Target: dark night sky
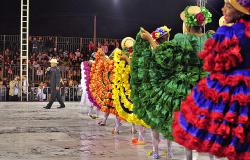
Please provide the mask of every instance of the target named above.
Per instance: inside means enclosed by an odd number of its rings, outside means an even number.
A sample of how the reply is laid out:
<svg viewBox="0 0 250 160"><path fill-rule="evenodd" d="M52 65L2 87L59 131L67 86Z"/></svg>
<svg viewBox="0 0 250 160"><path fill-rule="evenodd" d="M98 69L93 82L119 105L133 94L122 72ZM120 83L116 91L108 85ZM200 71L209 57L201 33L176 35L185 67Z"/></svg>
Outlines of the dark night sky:
<svg viewBox="0 0 250 160"><path fill-rule="evenodd" d="M157 27L163 25L169 25L174 33L182 31L182 23L179 17L180 12L188 5L192 5L195 4L195 0L121 0L30 0L31 8L30 33L33 35L52 35L71 36L92 37L93 33L93 16L97 15L97 37L121 38L125 36L135 36L141 25L150 31L151 31ZM0 27L0 34L19 34L20 16L20 0L1 0L0 19L1 24ZM216 29L218 25L218 19L221 15L220 9L223 5L223 1L219 2L216 0L208 0L207 7L210 9L214 16L214 20L213 24L207 27L212 27L212 29Z"/></svg>

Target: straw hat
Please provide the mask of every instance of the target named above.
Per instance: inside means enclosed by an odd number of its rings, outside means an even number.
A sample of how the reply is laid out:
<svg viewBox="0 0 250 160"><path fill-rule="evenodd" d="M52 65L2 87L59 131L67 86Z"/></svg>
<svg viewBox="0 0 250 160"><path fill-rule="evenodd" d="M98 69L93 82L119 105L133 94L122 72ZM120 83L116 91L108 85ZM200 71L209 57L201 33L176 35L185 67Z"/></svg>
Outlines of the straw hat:
<svg viewBox="0 0 250 160"><path fill-rule="evenodd" d="M188 6L187 12L190 14L195 14L195 15L201 12L201 8L198 6L190 6L189 8ZM185 13L185 11L182 11L181 15L180 13L180 17L184 22L186 20Z"/></svg>
<svg viewBox="0 0 250 160"><path fill-rule="evenodd" d="M250 15L250 0L225 0L225 2L229 3L237 10L245 14Z"/></svg>
<svg viewBox="0 0 250 160"><path fill-rule="evenodd" d="M133 47L135 43L135 40L131 37L127 37L122 40L121 45L122 49L127 49Z"/></svg>
<svg viewBox="0 0 250 160"><path fill-rule="evenodd" d="M183 10L185 11L181 12L180 17L186 25L186 26L190 27L191 26L201 26L209 23L212 22L212 15L210 11L204 7L194 6L188 6Z"/></svg>
<svg viewBox="0 0 250 160"><path fill-rule="evenodd" d="M57 59L54 59L54 58L50 60L50 63L54 64L58 64L58 63Z"/></svg>

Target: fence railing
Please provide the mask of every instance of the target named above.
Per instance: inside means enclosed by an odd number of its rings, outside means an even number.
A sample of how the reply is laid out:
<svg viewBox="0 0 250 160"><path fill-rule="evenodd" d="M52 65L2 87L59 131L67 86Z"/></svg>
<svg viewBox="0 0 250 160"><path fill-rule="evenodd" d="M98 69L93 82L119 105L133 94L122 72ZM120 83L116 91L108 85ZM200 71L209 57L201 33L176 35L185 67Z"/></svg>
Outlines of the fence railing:
<svg viewBox="0 0 250 160"><path fill-rule="evenodd" d="M37 101L44 102L49 101L51 96L50 89L49 87L40 88L38 87L31 87L29 90L29 101ZM79 101L81 100L81 96L82 92L80 87L61 87L60 89L60 93L62 97L63 101ZM8 88L4 87L0 87L0 101L9 101L10 97L9 99L8 91L7 93Z"/></svg>
<svg viewBox="0 0 250 160"><path fill-rule="evenodd" d="M44 45L51 39L51 42L53 42L53 46L50 47L55 48L65 50L72 52L77 50L78 49L85 49L82 47L87 47L90 41L93 41L93 38L72 37L68 37L52 36L30 36L29 38L30 44L31 49L32 47L32 40L34 40L34 38L39 41ZM19 50L20 48L20 36L18 35L0 35L0 50L3 50L7 48L11 48L13 50ZM114 41L120 41L120 39L100 38L96 38L96 45L97 43L97 42L104 43L106 40L107 42Z"/></svg>
<svg viewBox="0 0 250 160"><path fill-rule="evenodd" d="M81 71L80 66L60 66L61 76L62 79L66 79L70 80L77 81L79 82L81 78ZM37 67L29 66L29 82L37 83L44 82L46 79L45 70L46 72L47 67L41 66L42 67ZM6 78L11 80L15 78L14 77L15 75L19 75L20 71L20 66L16 65L11 65L7 67L5 68L7 69L3 70L3 77L7 77Z"/></svg>
<svg viewBox="0 0 250 160"><path fill-rule="evenodd" d="M0 50L5 50L7 48L11 48L13 50L19 50L20 48L20 36L18 35L0 35Z"/></svg>
<svg viewBox="0 0 250 160"><path fill-rule="evenodd" d="M1 86L3 87L0 87L0 101L7 101L7 88L5 86Z"/></svg>

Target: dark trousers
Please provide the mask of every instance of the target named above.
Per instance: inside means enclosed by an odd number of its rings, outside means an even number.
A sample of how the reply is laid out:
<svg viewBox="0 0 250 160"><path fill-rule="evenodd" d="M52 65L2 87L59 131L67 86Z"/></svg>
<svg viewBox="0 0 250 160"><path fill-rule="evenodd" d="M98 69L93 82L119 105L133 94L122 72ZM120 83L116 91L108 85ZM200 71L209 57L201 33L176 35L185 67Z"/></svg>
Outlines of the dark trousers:
<svg viewBox="0 0 250 160"><path fill-rule="evenodd" d="M19 99L18 95L13 95L15 96L10 96L10 99L8 100L13 101L19 101Z"/></svg>
<svg viewBox="0 0 250 160"><path fill-rule="evenodd" d="M56 101L56 98L60 104L61 107L65 107L65 105L62 100L62 98L59 91L55 90L52 90L51 93L51 97L49 103L47 105L48 108L51 108L52 104Z"/></svg>

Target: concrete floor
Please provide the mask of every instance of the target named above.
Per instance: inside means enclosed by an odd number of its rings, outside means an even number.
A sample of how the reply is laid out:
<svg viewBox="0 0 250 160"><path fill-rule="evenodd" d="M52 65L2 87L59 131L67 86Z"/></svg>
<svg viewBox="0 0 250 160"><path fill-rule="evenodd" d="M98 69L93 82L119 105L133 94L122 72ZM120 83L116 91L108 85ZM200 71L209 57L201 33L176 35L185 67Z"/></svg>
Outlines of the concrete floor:
<svg viewBox="0 0 250 160"><path fill-rule="evenodd" d="M98 127L97 122L101 119L93 120L86 115L86 108L80 109L79 103L66 103L66 109L56 109L56 107L60 105L56 103L51 110L46 110L42 108L47 103L33 103L35 102L25 103L0 102L0 160L147 160L152 158L147 156L147 152L151 150L150 133L147 129L146 134L147 145L141 146L135 146L130 144L130 125L124 122L121 128L121 133L118 135L112 135L111 133L114 120L113 115L109 118L107 127ZM184 155L184 149L175 143L173 149L174 150L175 160L185 160ZM194 153L194 160L208 160L207 155ZM161 159L165 159L164 152L165 148L164 144L164 140L162 140L160 146Z"/></svg>

